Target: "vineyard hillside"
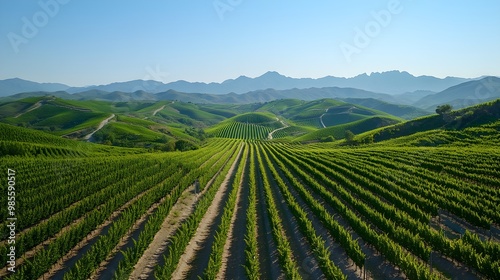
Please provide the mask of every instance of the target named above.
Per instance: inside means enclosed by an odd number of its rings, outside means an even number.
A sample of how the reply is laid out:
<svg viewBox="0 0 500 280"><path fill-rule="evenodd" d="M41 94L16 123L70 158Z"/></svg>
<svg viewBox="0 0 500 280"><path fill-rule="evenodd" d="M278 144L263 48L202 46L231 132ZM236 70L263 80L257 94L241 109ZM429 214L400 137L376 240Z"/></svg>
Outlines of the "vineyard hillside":
<svg viewBox="0 0 500 280"><path fill-rule="evenodd" d="M212 114L234 112L235 116L226 119L204 131L210 137L177 140L169 152L149 147L117 147L62 137L42 131L0 123L0 168L5 171L2 191L16 200L0 195L0 204L10 206L9 211L0 211L0 258L3 265L0 277L7 280L46 279L346 279L500 279L500 137L500 120L495 101L458 111L447 112L453 121L434 129L414 129L413 133L365 145L361 140L388 128L382 128L357 135L347 143L343 140L327 143L301 143L294 140L299 134L316 129L296 126L287 118L267 112L254 112L263 106L247 105L249 112L241 114L242 107L212 107ZM170 133L198 133L197 127L179 128L159 122L161 111L174 109L169 103L145 105L131 114L115 113L114 120L102 128L103 135L136 138L151 145ZM39 101L30 99L31 105L12 106L10 110L25 110ZM196 117L196 111L204 106L182 104ZM438 122L438 117L434 116L413 121ZM410 126L411 121L388 127ZM97 102L94 106L117 106ZM139 104L124 104L119 106L130 108ZM11 231L13 215L15 219L15 231ZM15 273L10 272L14 262Z"/></svg>
<svg viewBox="0 0 500 280"><path fill-rule="evenodd" d="M500 118L500 99L494 101L488 102L443 114L435 114L431 116L420 118L367 132L356 137L356 141L363 143L375 143L391 139L408 136L417 133L421 133L428 132L428 134L439 133L442 131L460 131L467 128L476 127L493 123ZM481 136L480 131L472 137Z"/></svg>
<svg viewBox="0 0 500 280"><path fill-rule="evenodd" d="M328 136L332 136L336 139L345 139L345 131L350 131L355 134L358 134L397 123L399 123L399 121L392 118L376 117L369 118L365 118L355 121L344 124L337 125L325 128L320 129L306 134L295 139L295 141L315 141L323 139Z"/></svg>
<svg viewBox="0 0 500 280"><path fill-rule="evenodd" d="M286 126L275 116L270 113L255 112L251 113L241 114L226 120L206 130L206 131L209 136L222 138L245 139L268 139L271 132Z"/></svg>

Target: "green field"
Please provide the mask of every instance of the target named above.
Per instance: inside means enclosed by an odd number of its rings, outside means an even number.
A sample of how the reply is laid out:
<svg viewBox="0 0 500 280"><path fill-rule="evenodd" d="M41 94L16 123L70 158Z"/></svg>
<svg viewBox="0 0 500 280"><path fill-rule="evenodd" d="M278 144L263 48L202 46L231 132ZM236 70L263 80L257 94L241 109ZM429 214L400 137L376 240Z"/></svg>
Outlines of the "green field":
<svg viewBox="0 0 500 280"><path fill-rule="evenodd" d="M283 100L269 103L226 107L163 102L159 104L67 103L62 100L51 100L28 112L42 98L0 105L10 109L2 122L38 120L27 128L0 122L0 165L5 174L2 185L1 205L13 201L10 211L0 211L0 257L4 263L0 278L8 279L310 279L500 279L500 100L441 115L435 115L404 122L395 117L384 117L378 112L340 102ZM61 130L50 133L34 129L43 119L76 119L68 112L77 111L116 116L95 134L95 142L60 137ZM369 117L321 129L296 125L297 115L308 118L314 115L303 108L331 110L331 114L365 115ZM11 239L15 239L15 274L7 271ZM9 218L16 217L14 236L9 231ZM343 139L346 130L356 133L352 140ZM321 138L334 136L333 142L322 143ZM54 117L49 115L48 109L54 109Z"/></svg>

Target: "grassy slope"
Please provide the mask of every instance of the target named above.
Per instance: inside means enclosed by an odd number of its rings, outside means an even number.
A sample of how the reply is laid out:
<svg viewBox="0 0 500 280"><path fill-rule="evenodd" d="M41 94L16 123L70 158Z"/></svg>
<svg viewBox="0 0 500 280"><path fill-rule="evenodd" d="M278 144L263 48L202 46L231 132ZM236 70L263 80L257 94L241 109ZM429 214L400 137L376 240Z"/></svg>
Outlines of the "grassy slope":
<svg viewBox="0 0 500 280"><path fill-rule="evenodd" d="M159 142L164 134L152 131L144 127L136 125L126 123L118 122L114 122L110 123L102 129L102 133L113 133L117 137L127 139L129 139L140 142Z"/></svg>
<svg viewBox="0 0 500 280"><path fill-rule="evenodd" d="M144 149L127 149L119 147L113 147L67 139L37 130L0 123L0 156L12 155L39 156L45 156L51 154L56 150L59 155L68 156L92 156L96 154L111 154L118 155L144 153Z"/></svg>
<svg viewBox="0 0 500 280"><path fill-rule="evenodd" d="M34 97L0 104L0 121L14 125L28 127L48 132L56 135L74 138L80 138L94 130L102 120L106 119L112 114L116 115L117 126L105 127L99 133L103 139L135 139L134 142L142 142L157 141L158 137L164 141L170 139L177 140L182 139L199 143L199 139L195 138L195 132L185 130L194 127L205 127L209 124L217 123L225 119L224 115L236 115L229 110L225 111L221 108L208 108L206 109L217 114L203 111L198 105L185 103L173 103L169 101L153 102L148 101L144 102L115 102L67 100L51 97ZM31 108L40 100L42 105L37 109L27 112ZM154 111L165 105L165 109L158 112L156 116L151 116ZM113 136L105 137L104 133L113 133ZM131 133L127 138L126 133ZM139 134L144 135L138 138Z"/></svg>
<svg viewBox="0 0 500 280"><path fill-rule="evenodd" d="M36 103L41 100L43 100L43 98L39 97L30 97L32 98L28 98L16 101L7 102L0 104L0 118L11 117L15 116L27 110Z"/></svg>
<svg viewBox="0 0 500 280"><path fill-rule="evenodd" d="M374 145L385 146L466 146L474 145L483 146L500 146L500 121L473 127L468 127L462 130L446 130L438 129L420 132L411 135L388 140L377 143Z"/></svg>
<svg viewBox="0 0 500 280"><path fill-rule="evenodd" d="M278 131L273 134L273 139L286 139L291 140L297 137L299 137L303 135L317 131L313 128L305 126L299 126L293 125L295 126L290 126L281 130Z"/></svg>
<svg viewBox="0 0 500 280"><path fill-rule="evenodd" d="M357 136L355 140L362 143L378 142L395 138L408 136L416 133L420 133L435 130L461 130L470 127L479 126L497 121L500 117L500 99L495 101L485 103L452 112L446 116L436 115L421 118L406 122L367 132Z"/></svg>
<svg viewBox="0 0 500 280"><path fill-rule="evenodd" d="M263 106L258 109L261 111L267 111L277 115L281 115L288 110L297 107L306 103L306 101L304 101L296 99L283 99L281 100L277 100L265 103Z"/></svg>
<svg viewBox="0 0 500 280"><path fill-rule="evenodd" d="M18 117L8 117L3 119L2 121L13 125L19 125L27 127L31 127L36 129L49 131L57 135L63 135L82 129L95 127L110 114L87 111L79 111L64 107L59 106L51 103L47 103L36 109L26 113Z"/></svg>
<svg viewBox="0 0 500 280"><path fill-rule="evenodd" d="M393 124L399 122L392 118L388 118L375 116L370 118L363 118L359 120L351 122L320 129L302 136L293 140L300 141L310 141L319 140L325 137L332 136L336 139L341 139L345 137L345 131L349 130L355 134L357 134L372 130L381 127Z"/></svg>
<svg viewBox="0 0 500 280"><path fill-rule="evenodd" d="M245 123L264 124L272 123L276 122L276 116L270 113L262 112L253 112L249 113L241 114L229 119L229 121L233 121Z"/></svg>
<svg viewBox="0 0 500 280"><path fill-rule="evenodd" d="M373 109L380 111L399 117L403 119L409 120L431 114L431 113L425 110L415 107L407 105L393 104L371 98L366 98L362 99L358 98L343 98L342 100L349 103L358 105Z"/></svg>

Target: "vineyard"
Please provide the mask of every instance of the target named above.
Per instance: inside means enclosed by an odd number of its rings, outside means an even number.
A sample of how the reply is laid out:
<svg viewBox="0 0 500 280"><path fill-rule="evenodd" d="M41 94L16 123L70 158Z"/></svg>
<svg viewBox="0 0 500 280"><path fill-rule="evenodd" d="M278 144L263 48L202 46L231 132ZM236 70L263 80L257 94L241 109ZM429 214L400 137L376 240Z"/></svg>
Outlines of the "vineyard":
<svg viewBox="0 0 500 280"><path fill-rule="evenodd" d="M269 134L273 129L273 128L252 123L231 122L226 125L222 126L212 133L212 136L217 137L223 138L240 139L248 140L249 139L267 139Z"/></svg>
<svg viewBox="0 0 500 280"><path fill-rule="evenodd" d="M320 145L304 145L255 140L266 138L269 131L234 121L221 136L254 140L211 139L199 150L183 152L103 155L75 153L4 157L1 162L2 170L16 170L16 273L10 273L5 266L0 275L3 279L196 279L388 279L500 279L500 174L498 149L452 148L330 148ZM0 258L5 265L9 258L7 212L2 211Z"/></svg>

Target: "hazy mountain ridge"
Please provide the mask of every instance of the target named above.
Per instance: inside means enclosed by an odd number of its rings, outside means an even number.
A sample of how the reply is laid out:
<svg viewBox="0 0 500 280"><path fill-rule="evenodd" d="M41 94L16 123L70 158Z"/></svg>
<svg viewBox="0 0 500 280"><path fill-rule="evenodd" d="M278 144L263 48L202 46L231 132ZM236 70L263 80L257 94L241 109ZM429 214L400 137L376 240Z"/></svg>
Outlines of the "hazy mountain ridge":
<svg viewBox="0 0 500 280"><path fill-rule="evenodd" d="M298 89L280 90L270 89L253 91L242 94L237 94L233 93L223 94L187 93L173 90L153 94L142 91L138 91L130 93L118 91L108 92L96 89L73 94L63 91L54 92L42 91L22 93L13 95L8 98L17 99L28 97L35 97L51 95L65 99L80 100L94 100L113 101L117 102L147 100L155 101L166 100L176 100L185 102L200 103L229 104L242 104L263 102L267 102L279 99L299 99L308 101L325 98L371 98L381 100L387 102L397 103L397 99L388 94L376 93L353 88L349 88L330 87L328 88L318 88Z"/></svg>
<svg viewBox="0 0 500 280"><path fill-rule="evenodd" d="M6 98L13 100L28 97L36 97L49 95L71 100L99 100L115 102L121 102L145 100L149 101L176 100L186 102L212 104L245 104L265 102L281 99L298 99L307 101L325 98L341 99L364 99L365 104L372 104L372 106L385 106L385 103L409 105L413 107L417 107L429 112L433 112L437 105L448 103L458 109L483 102L500 98L500 78L492 77L487 77L480 80L466 82L449 88L443 91L434 94L428 91L418 91L401 95L392 95L367 91L355 88L346 88L334 87L280 90L270 89L253 91L242 94L231 93L221 94L189 93L171 90L154 94L143 91L137 91L130 93L118 91L108 92L96 89L73 94L63 91L52 92L44 91L21 93ZM417 110L411 109L409 115L403 117L407 118L423 114ZM405 105L398 105L390 110L400 110ZM412 98L412 94L417 95ZM416 99L418 101L410 102Z"/></svg>
<svg viewBox="0 0 500 280"><path fill-rule="evenodd" d="M25 80L18 78L13 78L11 79L0 80L0 97L7 96L19 93L27 92L40 91L46 91L50 92L63 91L68 90L69 86L63 84L57 83L41 83Z"/></svg>
<svg viewBox="0 0 500 280"><path fill-rule="evenodd" d="M432 95L428 95L415 102L414 104L421 108L430 109L438 105L449 103L456 108L461 108L500 98L500 78L494 77L486 77L479 80L471 81L460 84L449 88L445 90Z"/></svg>
<svg viewBox="0 0 500 280"><path fill-rule="evenodd" d="M372 99L388 103L409 105L433 112L436 106L447 103L458 109L483 102L500 98L500 78L494 77L485 77L478 80L474 80L455 85L437 93L426 90L420 90L394 95L363 90L358 88L340 87L324 87L320 88L314 87L302 89L296 88L281 90L270 88L252 91L241 94L232 93L222 94L190 93L170 89L162 92L154 93L142 90L137 90L132 92L120 91L106 91L96 88L72 94L68 92L71 88L64 90L52 91L49 89L57 89L65 86L61 84L41 84L46 90L19 93L5 98L3 100L14 100L27 97L52 96L74 100L99 100L115 102L176 100L186 102L212 104L243 104L267 102L279 99L298 99L307 101L325 98L342 99L352 98L357 99ZM28 81L27 86L16 88L33 88L33 83ZM18 82L24 80L12 79L6 83ZM0 81L0 92L6 88L1 87L4 81ZM237 79L248 80L252 79L241 77ZM277 73L271 75L283 77ZM409 114L405 119L413 115Z"/></svg>
<svg viewBox="0 0 500 280"><path fill-rule="evenodd" d="M422 90L437 92L472 79L449 77L442 79L430 76L414 76L404 71L391 71L379 73L363 74L349 78L329 76L315 79L311 78L293 78L285 76L273 71L270 71L254 79L244 76L226 80L221 83L215 83L189 82L181 80L168 83L153 81L136 80L84 87L72 87L62 84L42 84L20 79L14 79L0 80L0 96L6 96L29 91L59 91L63 90L69 93L78 93L93 90L129 92L142 91L153 93L164 92L170 90L193 93L223 94L232 93L242 94L247 92L272 88L278 90L333 87L350 87L370 91L391 94L400 94Z"/></svg>

